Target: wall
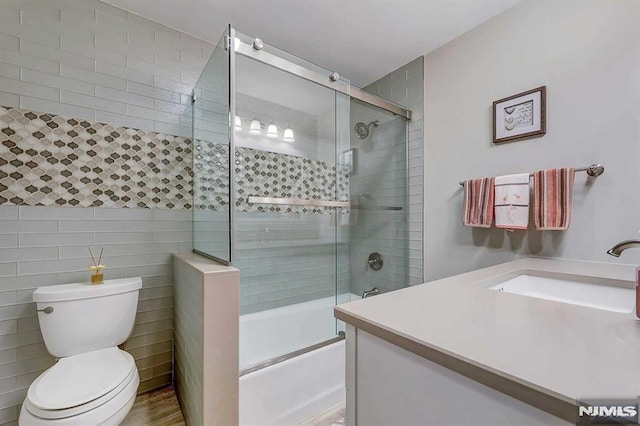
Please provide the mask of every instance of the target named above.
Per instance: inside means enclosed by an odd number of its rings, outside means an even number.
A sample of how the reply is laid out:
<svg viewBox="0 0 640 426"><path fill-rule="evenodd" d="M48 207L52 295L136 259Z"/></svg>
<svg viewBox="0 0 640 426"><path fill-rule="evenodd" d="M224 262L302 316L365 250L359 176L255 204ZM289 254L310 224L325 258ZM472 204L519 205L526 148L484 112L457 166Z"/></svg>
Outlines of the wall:
<svg viewBox="0 0 640 426"><path fill-rule="evenodd" d="M370 92L405 106L411 110L413 115L408 125L408 230L408 263L409 285L424 283L423 262L423 212L424 198L423 177L424 173L423 162L424 141L423 118L424 95L423 91L424 85L423 57L420 57L364 88Z"/></svg>
<svg viewBox="0 0 640 426"><path fill-rule="evenodd" d="M31 181L35 187L69 191L56 198L51 195L2 201L0 207L0 424L15 423L19 406L31 381L52 362L43 345L31 296L35 287L81 281L87 278L88 246L95 250L104 247L107 278L143 276L143 283L134 332L126 347L135 357L142 378L141 391L171 383L173 312L171 252L191 250L191 213L186 204L167 204L162 185L174 185L177 177L164 184L157 178L175 168L160 157L146 162L131 157L131 168L125 176L143 185L145 193L159 187L162 202L131 206L124 193L115 199L93 192L122 184L122 180L93 170L87 171L88 187L55 179L44 185L38 177L47 168L62 176L65 171L78 172L83 166L103 168L110 154L126 148L124 137L143 134L135 145L147 154L165 150L173 156L190 143L190 91L212 50L213 45L99 2L74 0L28 1L7 0L0 3L0 105L22 109L23 116L29 113L57 115L61 125L69 125L69 121L86 122L94 129L101 123L119 133L117 137L97 132L96 143L111 153L93 158L87 146L90 137L59 134L60 128L50 131L56 138L42 138L42 146L28 134L9 135L4 132L2 141L28 145L41 153L47 142L60 151L48 157L10 151L17 146L2 145L2 160L10 153L22 162L34 161L37 166L20 178L0 175L0 179L14 179L3 191L13 191L16 183L29 194L21 180ZM83 196L74 207L58 207L57 200L72 201L74 186ZM70 157L67 148L80 137L78 158ZM32 125L44 126L34 120L20 123L19 131L28 131ZM187 186L170 192L191 198ZM180 174L186 181L190 172L185 169ZM55 158L59 163L45 162L47 158ZM24 204L47 204L51 207L33 206ZM184 161L190 162L190 153L185 153ZM9 170L6 162L0 171Z"/></svg>
<svg viewBox="0 0 640 426"><path fill-rule="evenodd" d="M353 204L363 207L351 209L349 214L351 287L349 292L360 296L365 291L376 287L383 293L407 286L408 258L407 235L407 121L386 111L352 100L351 107L351 130L358 122L367 123L378 121L378 127L370 126L367 139L358 139L354 131L351 141L351 146L354 151L354 169L350 176L350 198ZM374 252L381 253L384 263L382 269L377 271L366 267L368 256ZM376 206L391 208L399 208L399 210L376 210Z"/></svg>
<svg viewBox="0 0 640 426"><path fill-rule="evenodd" d="M637 187L639 179L640 91L640 3L634 0L599 0L579 1L527 0L476 28L425 57L425 269L427 281L530 255L602 261L616 261L604 252L616 242L636 236L639 229ZM584 166L601 162L606 168L605 174L593 181L588 181L585 173L577 173L574 191L574 211L571 227L565 232L512 232L466 228L462 226L462 190L457 182L469 178L506 174L566 166ZM542 85L547 85L547 133L544 137L494 146L492 142L492 101ZM640 262L639 254L630 252L623 256L623 262Z"/></svg>

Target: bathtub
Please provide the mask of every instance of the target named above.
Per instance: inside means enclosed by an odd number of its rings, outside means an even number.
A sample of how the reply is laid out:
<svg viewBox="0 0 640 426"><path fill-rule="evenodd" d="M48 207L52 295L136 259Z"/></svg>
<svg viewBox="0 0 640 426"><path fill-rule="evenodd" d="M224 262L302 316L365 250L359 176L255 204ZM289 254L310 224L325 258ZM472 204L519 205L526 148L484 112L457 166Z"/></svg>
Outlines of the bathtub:
<svg viewBox="0 0 640 426"><path fill-rule="evenodd" d="M345 356L344 341L340 341L240 377L240 425L296 425L344 401ZM334 296L313 301L240 316L240 370L259 363L332 338L336 336L336 324L333 318ZM350 295L338 299L348 301Z"/></svg>

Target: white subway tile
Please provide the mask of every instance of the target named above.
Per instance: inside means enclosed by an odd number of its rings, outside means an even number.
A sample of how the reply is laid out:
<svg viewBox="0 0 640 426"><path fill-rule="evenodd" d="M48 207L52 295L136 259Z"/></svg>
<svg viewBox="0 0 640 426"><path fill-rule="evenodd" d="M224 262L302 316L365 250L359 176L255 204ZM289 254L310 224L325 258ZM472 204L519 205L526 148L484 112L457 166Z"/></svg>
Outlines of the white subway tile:
<svg viewBox="0 0 640 426"><path fill-rule="evenodd" d="M90 259L60 259L56 260L26 261L18 262L18 275L24 275L47 274L62 272L79 271L86 270L90 263Z"/></svg>
<svg viewBox="0 0 640 426"><path fill-rule="evenodd" d="M34 111L43 112L60 115L66 117L80 118L92 121L95 121L95 114L94 110L73 105L57 102L48 101L26 96L20 96L20 106L25 109L30 109Z"/></svg>
<svg viewBox="0 0 640 426"><path fill-rule="evenodd" d="M47 274L43 275L39 275L26 277L10 276L0 278L0 286L5 289L15 289L17 290L33 288L49 285L54 285L58 283L55 274Z"/></svg>
<svg viewBox="0 0 640 426"><path fill-rule="evenodd" d="M107 244L130 243L146 243L153 242L153 232L109 232L107 233L96 233L94 236L94 244ZM122 230L124 230L123 226Z"/></svg>
<svg viewBox="0 0 640 426"><path fill-rule="evenodd" d="M19 50L20 44L19 38L14 36L0 33L0 48L17 51Z"/></svg>
<svg viewBox="0 0 640 426"><path fill-rule="evenodd" d="M54 4L48 6L50 7L43 7L35 2L21 2L21 8L22 12L21 21L24 25L37 26L51 22L56 23L60 22L60 9Z"/></svg>
<svg viewBox="0 0 640 426"><path fill-rule="evenodd" d="M19 213L18 206L0 205L0 219L18 219L19 215Z"/></svg>
<svg viewBox="0 0 640 426"><path fill-rule="evenodd" d="M155 40L158 45L170 49L179 50L182 46L182 42L180 38L180 32L166 27L162 28L156 28L155 36Z"/></svg>
<svg viewBox="0 0 640 426"><path fill-rule="evenodd" d="M139 60L131 57L127 57L127 68L133 70L139 71L139 72L154 76L158 76L164 78L176 81L180 81L180 72L178 71Z"/></svg>
<svg viewBox="0 0 640 426"><path fill-rule="evenodd" d="M148 276L167 275L171 273L171 264L165 264L163 265L157 265L141 266L126 268L126 277L141 277Z"/></svg>
<svg viewBox="0 0 640 426"><path fill-rule="evenodd" d="M80 270L72 272L62 272L57 274L58 278L57 277L59 284L75 283L79 283L88 282L90 278L90 274L85 268ZM125 278L125 268L115 268L107 266L104 273L107 280L114 279L118 279Z"/></svg>
<svg viewBox="0 0 640 426"><path fill-rule="evenodd" d="M110 27L120 29L127 29L126 15L126 11L116 8L112 8L112 10L96 10L95 15L96 22L102 27Z"/></svg>
<svg viewBox="0 0 640 426"><path fill-rule="evenodd" d="M0 277L8 277L17 275L17 264L15 263L0 263Z"/></svg>
<svg viewBox="0 0 640 426"><path fill-rule="evenodd" d="M0 219L0 234L7 233L23 233L46 232L57 232L58 228L58 222L53 220L25 221Z"/></svg>
<svg viewBox="0 0 640 426"><path fill-rule="evenodd" d="M153 120L159 122L166 123L178 126L181 124L180 119L180 115L155 110L154 113Z"/></svg>
<svg viewBox="0 0 640 426"><path fill-rule="evenodd" d="M115 113L125 113L126 109L125 104L96 97L70 92L65 90L61 90L60 95L60 100L65 103L82 106L84 107Z"/></svg>
<svg viewBox="0 0 640 426"><path fill-rule="evenodd" d="M96 71L98 72L127 80L135 81L142 84L153 85L154 77L153 75L132 69L110 64L106 62L97 60L96 63Z"/></svg>
<svg viewBox="0 0 640 426"><path fill-rule="evenodd" d="M59 101L59 89L48 87L11 79L0 77L0 86L4 91L20 95L31 96L46 100L55 101Z"/></svg>
<svg viewBox="0 0 640 426"><path fill-rule="evenodd" d="M20 14L19 5L11 5L7 3L2 4L2 15L0 16L0 20L3 20L2 25L6 25L6 23L20 23Z"/></svg>
<svg viewBox="0 0 640 426"><path fill-rule="evenodd" d="M180 50L180 60L182 63L198 69L204 69L207 62L208 58L203 55L203 50L200 46L196 48L187 50Z"/></svg>
<svg viewBox="0 0 640 426"><path fill-rule="evenodd" d="M143 220L152 220L154 216L154 210L150 209L129 209L107 208L95 208L95 220L124 220L128 221Z"/></svg>
<svg viewBox="0 0 640 426"><path fill-rule="evenodd" d="M59 221L59 232L91 232L102 233L119 232L124 230L124 222L120 221L109 221L79 220L74 220L70 221Z"/></svg>
<svg viewBox="0 0 640 426"><path fill-rule="evenodd" d="M88 48L95 48L95 36L94 32L90 31L71 31L60 35L60 49L67 50L84 55L84 56L93 57L90 53L77 52L73 49L77 49L81 47ZM87 50L86 52L91 52L91 50ZM66 48L65 45L70 48Z"/></svg>
<svg viewBox="0 0 640 426"><path fill-rule="evenodd" d="M127 84L127 90L128 92L137 94L152 98L170 102L171 103L180 103L181 99L181 95L179 93L173 92L159 88L142 84L136 82L128 81Z"/></svg>
<svg viewBox="0 0 640 426"><path fill-rule="evenodd" d="M16 234L0 234L0 248L13 248L18 247L18 235Z"/></svg>
<svg viewBox="0 0 640 426"><path fill-rule="evenodd" d="M30 247L28 248L8 248L0 251L0 262L14 262L26 260L41 260L58 259L58 251L57 247Z"/></svg>
<svg viewBox="0 0 640 426"><path fill-rule="evenodd" d="M116 100L122 102L147 108L153 108L154 104L154 99L146 96L143 96L127 92L106 87L104 87L97 85L95 91L96 96L99 97L112 100Z"/></svg>
<svg viewBox="0 0 640 426"><path fill-rule="evenodd" d="M63 220L84 219L93 219L93 208L71 207L52 207L30 206L19 206L19 215L20 219L59 219Z"/></svg>
<svg viewBox="0 0 640 426"><path fill-rule="evenodd" d="M118 126L122 126L151 131L154 129L154 125L153 121L139 118L135 117L130 117L123 114L116 114L108 112L102 111L95 111L95 120L99 122L108 123Z"/></svg>
<svg viewBox="0 0 640 426"><path fill-rule="evenodd" d="M168 210L154 209L153 211L154 219L164 221L173 221L171 220L180 221L191 221L192 215L192 210Z"/></svg>
<svg viewBox="0 0 640 426"><path fill-rule="evenodd" d="M3 92L4 91L0 91L0 105L7 106L9 106L20 107L20 96L15 94Z"/></svg>
<svg viewBox="0 0 640 426"><path fill-rule="evenodd" d="M44 31L40 28L28 27L15 22L9 22L3 21L0 27L0 33L2 33L47 46L55 48L59 48L59 36L53 32Z"/></svg>
<svg viewBox="0 0 640 426"><path fill-rule="evenodd" d="M93 96L94 92L94 85L76 80L57 76L52 74L44 73L26 68L22 68L21 76L21 80L26 82L33 83L53 88L64 89Z"/></svg>
<svg viewBox="0 0 640 426"><path fill-rule="evenodd" d="M155 117L155 112L153 109L145 108L134 105L126 105L126 115L136 117L149 120L153 120Z"/></svg>
<svg viewBox="0 0 640 426"><path fill-rule="evenodd" d="M181 83L176 80L172 80L156 76L154 76L152 84L156 87L171 91L176 92L190 96L194 86Z"/></svg>
<svg viewBox="0 0 640 426"><path fill-rule="evenodd" d="M12 305L17 303L17 291L2 291L4 292L0 292L0 305ZM0 331L0 334L9 334L7 333L1 333ZM6 329L6 323L5 325L4 323L5 327Z"/></svg>
<svg viewBox="0 0 640 426"><path fill-rule="evenodd" d="M85 82L97 84L108 87L122 90L126 89L127 80L102 73L90 71L65 64L60 64L60 75Z"/></svg>
<svg viewBox="0 0 640 426"><path fill-rule="evenodd" d="M49 233L27 234L21 234L19 238L19 247L32 247L65 246L88 245L93 243L93 233L72 232L74 233Z"/></svg>
<svg viewBox="0 0 640 426"><path fill-rule="evenodd" d="M179 126L171 124L164 122L154 121L153 124L152 130L156 132L169 134L178 136L187 137L191 137L192 133L191 127L183 126Z"/></svg>
<svg viewBox="0 0 640 426"><path fill-rule="evenodd" d="M126 56L120 52L120 53L109 50L98 48L86 41L84 43L79 41L75 38L68 39L63 36L61 38L61 48L67 51L86 56L90 58L110 63L115 65L124 66L126 65Z"/></svg>
<svg viewBox="0 0 640 426"><path fill-rule="evenodd" d="M94 60L91 58L64 51L54 48L25 40L22 40L20 47L21 52L37 57L43 58L57 62L91 70L94 68Z"/></svg>

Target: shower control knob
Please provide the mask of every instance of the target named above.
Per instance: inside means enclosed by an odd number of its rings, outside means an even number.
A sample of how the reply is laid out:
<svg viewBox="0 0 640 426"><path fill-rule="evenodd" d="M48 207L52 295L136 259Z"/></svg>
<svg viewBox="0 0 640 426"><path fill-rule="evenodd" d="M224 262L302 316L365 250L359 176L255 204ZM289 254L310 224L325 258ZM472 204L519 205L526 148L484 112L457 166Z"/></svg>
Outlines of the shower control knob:
<svg viewBox="0 0 640 426"><path fill-rule="evenodd" d="M366 262L366 268L370 268L375 271L379 271L383 266L383 258L381 254L376 252L372 252L369 256Z"/></svg>
<svg viewBox="0 0 640 426"><path fill-rule="evenodd" d="M340 76L338 72L333 72L329 77L330 81L335 82L339 80Z"/></svg>
<svg viewBox="0 0 640 426"><path fill-rule="evenodd" d="M252 45L255 50L261 50L264 48L264 44L263 41L259 38L255 38Z"/></svg>

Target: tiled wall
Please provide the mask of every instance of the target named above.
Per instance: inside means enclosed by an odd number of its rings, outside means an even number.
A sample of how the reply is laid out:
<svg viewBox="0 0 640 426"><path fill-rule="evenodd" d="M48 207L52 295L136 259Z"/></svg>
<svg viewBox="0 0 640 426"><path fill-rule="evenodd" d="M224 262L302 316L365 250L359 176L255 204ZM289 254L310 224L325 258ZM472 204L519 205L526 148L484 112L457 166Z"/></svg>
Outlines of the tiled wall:
<svg viewBox="0 0 640 426"><path fill-rule="evenodd" d="M424 144L423 119L424 105L424 57L419 57L395 71L369 85L365 89L380 96L408 107L413 113L412 119L409 123L408 146L408 230L409 244L408 261L409 285L424 283L423 258L423 213L424 191L423 186L424 166L423 162Z"/></svg>
<svg viewBox="0 0 640 426"><path fill-rule="evenodd" d="M340 235L336 247L336 220L340 220L341 214L326 214L274 213L264 212L248 213L236 214L236 261L234 266L241 270L241 287L240 302L241 314L251 313L304 302L334 295L336 291L336 272L340 283L348 281L349 267L348 242Z"/></svg>
<svg viewBox="0 0 640 426"><path fill-rule="evenodd" d="M135 357L141 378L140 392L171 382L172 358L173 310L171 252L191 250L190 210L123 209L13 206L0 206L0 384L0 423L13 420L31 382L42 370L54 363L43 345L32 297L33 289L42 286L86 281L90 275L86 269L90 264L87 248L91 247L94 253L104 247L103 263L107 265L106 279L142 276L143 282L134 331L125 348Z"/></svg>
<svg viewBox="0 0 640 426"><path fill-rule="evenodd" d="M43 206L116 207L128 207L175 209L190 209L192 202L192 146L189 138L93 122L16 108L0 106L0 204Z"/></svg>
<svg viewBox="0 0 640 426"><path fill-rule="evenodd" d="M382 293L406 287L408 266L407 253L407 171L406 120L374 107L354 101L351 108L351 129L358 122L368 123L378 120L378 127L371 126L369 136L362 140L353 135L351 142L356 158L354 171L351 176L350 188L352 203L362 206L350 211L350 258L351 282L350 293L360 295L365 291L377 287ZM383 268L377 271L367 267L366 262L370 254L375 252L380 253L383 258ZM390 208L385 211L379 208Z"/></svg>
<svg viewBox="0 0 640 426"><path fill-rule="evenodd" d="M0 105L70 118L180 137L191 137L190 92L213 48L210 44L95 0L3 0L0 4ZM52 360L45 352L30 296L37 286L67 283L86 279L87 247L106 247L107 277L142 276L144 281L134 334L126 346L136 359L142 379L141 391L170 383L173 323L171 261L169 253L191 249L191 211L182 210L137 209L0 206L0 390L0 424L15 424L18 408L30 383Z"/></svg>

